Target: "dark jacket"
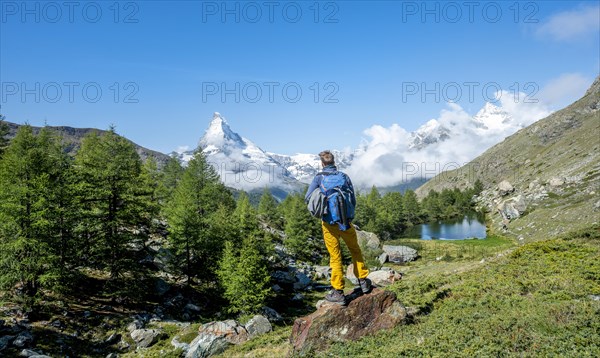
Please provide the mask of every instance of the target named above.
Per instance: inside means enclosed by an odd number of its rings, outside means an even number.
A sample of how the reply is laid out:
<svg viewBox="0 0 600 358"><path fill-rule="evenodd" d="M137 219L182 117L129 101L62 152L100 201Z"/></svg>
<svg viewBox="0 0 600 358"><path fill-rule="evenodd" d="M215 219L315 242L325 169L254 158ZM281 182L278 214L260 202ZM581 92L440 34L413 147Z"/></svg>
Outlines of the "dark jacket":
<svg viewBox="0 0 600 358"><path fill-rule="evenodd" d="M311 183L305 195L305 202L308 202L311 194L314 190L320 186L324 175L320 174L317 174ZM344 173L342 173L345 179L347 184L351 191L351 197L350 199L353 205L356 206L356 199L354 191L353 185L349 177ZM323 168L322 172L329 172L333 173L338 171L336 165L330 165Z"/></svg>

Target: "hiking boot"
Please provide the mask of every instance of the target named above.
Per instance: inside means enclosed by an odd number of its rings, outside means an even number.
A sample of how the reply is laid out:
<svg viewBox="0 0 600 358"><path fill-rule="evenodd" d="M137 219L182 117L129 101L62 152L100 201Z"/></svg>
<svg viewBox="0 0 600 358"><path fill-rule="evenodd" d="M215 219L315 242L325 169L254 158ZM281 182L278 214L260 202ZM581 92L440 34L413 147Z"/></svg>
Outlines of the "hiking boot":
<svg viewBox="0 0 600 358"><path fill-rule="evenodd" d="M370 279L366 278L362 279L358 279L358 282L363 294L367 294L371 292L373 287L372 288L372 283Z"/></svg>
<svg viewBox="0 0 600 358"><path fill-rule="evenodd" d="M346 303L346 299L342 290L337 290L333 289L325 296L325 300L326 300L333 303L340 304L342 305Z"/></svg>

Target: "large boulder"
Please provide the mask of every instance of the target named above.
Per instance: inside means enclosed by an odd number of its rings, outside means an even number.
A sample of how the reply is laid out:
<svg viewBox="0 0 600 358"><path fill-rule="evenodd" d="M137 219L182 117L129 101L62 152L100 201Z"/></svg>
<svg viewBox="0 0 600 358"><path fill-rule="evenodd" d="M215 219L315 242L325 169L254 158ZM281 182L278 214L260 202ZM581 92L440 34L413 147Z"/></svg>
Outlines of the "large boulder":
<svg viewBox="0 0 600 358"><path fill-rule="evenodd" d="M269 321L265 316L260 315L256 315L248 321L245 327L249 335L250 339L269 332L273 329Z"/></svg>
<svg viewBox="0 0 600 358"><path fill-rule="evenodd" d="M358 230L356 230L358 243L361 247L365 247L370 249L375 250L379 249L381 242L380 244L380 239L378 237L375 233Z"/></svg>
<svg viewBox="0 0 600 358"><path fill-rule="evenodd" d="M509 194L513 192L514 190L514 188L511 183L503 179L498 185L498 192L500 196L504 196Z"/></svg>
<svg viewBox="0 0 600 358"><path fill-rule="evenodd" d="M418 253L415 249L405 246L383 245L383 250L388 256L388 261L396 263L401 263L413 261L418 257Z"/></svg>
<svg viewBox="0 0 600 358"><path fill-rule="evenodd" d="M199 335L190 343L188 352L186 354L185 358L192 358L209 357L221 353L226 349L233 344L239 344L245 342L251 338L245 327L234 320L227 320L225 321L213 321L200 326L199 331Z"/></svg>
<svg viewBox="0 0 600 358"><path fill-rule="evenodd" d="M397 272L393 270L380 270L376 271L371 271L368 277L372 282L375 286L387 286L393 284L393 283L402 279L402 274Z"/></svg>
<svg viewBox="0 0 600 358"><path fill-rule="evenodd" d="M129 334L139 348L144 348L152 346L154 344L164 335L162 331L155 329L135 329Z"/></svg>
<svg viewBox="0 0 600 358"><path fill-rule="evenodd" d="M518 195L514 197L503 201L496 207L498 211L505 220L513 220L520 217L527 209L527 205L523 196L524 195Z"/></svg>
<svg viewBox="0 0 600 358"><path fill-rule="evenodd" d="M334 304L324 304L316 311L308 316L296 319L290 340L293 346L294 353L302 354L314 350L326 349L333 342L339 342L357 339L366 335L372 334L383 329L389 329L406 321L407 315L405 307L398 301L394 293L375 288L371 294L361 296L350 302L347 307Z"/></svg>
<svg viewBox="0 0 600 358"><path fill-rule="evenodd" d="M227 349L231 344L226 340L222 337L217 336L208 334L200 334L190 343L189 348L184 358L200 358L209 357L221 353Z"/></svg>

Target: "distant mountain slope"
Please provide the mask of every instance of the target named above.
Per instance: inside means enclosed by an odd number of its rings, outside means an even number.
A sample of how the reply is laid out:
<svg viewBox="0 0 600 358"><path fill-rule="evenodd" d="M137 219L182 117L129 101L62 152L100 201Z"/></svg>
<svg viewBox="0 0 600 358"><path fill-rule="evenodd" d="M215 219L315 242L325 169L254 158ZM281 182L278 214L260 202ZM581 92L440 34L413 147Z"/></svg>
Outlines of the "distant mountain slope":
<svg viewBox="0 0 600 358"><path fill-rule="evenodd" d="M495 228L505 225L505 230L524 240L544 238L599 222L600 214L600 77L598 77L583 97L569 106L513 134L461 168L439 174L417 190L417 195L423 197L431 190L439 191L446 188L471 186L479 178L484 184L485 190L477 200L481 206L492 213L491 218Z"/></svg>
<svg viewBox="0 0 600 358"><path fill-rule="evenodd" d="M68 153L75 153L80 147L82 139L89 133L95 131L99 133L103 133L106 131L92 128L76 128L65 126L49 126L49 128L60 134L65 142ZM135 147L137 152L143 161L150 157L156 161L159 167L161 167L168 161L169 157L168 155L148 149L129 140ZM5 122L9 128L8 138L13 138L21 125L9 122ZM33 132L36 133L40 132L41 127L32 126Z"/></svg>

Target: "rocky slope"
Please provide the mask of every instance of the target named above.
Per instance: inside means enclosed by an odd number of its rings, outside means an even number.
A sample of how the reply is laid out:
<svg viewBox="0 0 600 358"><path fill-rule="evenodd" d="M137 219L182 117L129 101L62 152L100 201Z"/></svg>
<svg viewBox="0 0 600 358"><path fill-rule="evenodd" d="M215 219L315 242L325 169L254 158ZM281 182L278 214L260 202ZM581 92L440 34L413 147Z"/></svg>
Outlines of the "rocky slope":
<svg viewBox="0 0 600 358"><path fill-rule="evenodd" d="M542 239L575 229L581 228L600 221L600 122L600 76L582 98L569 106L521 130L510 136L461 168L439 174L417 190L417 195L423 197L430 191L456 187L463 188L472 186L478 178L484 183L484 191L476 199L480 207L490 213L489 217L492 223L492 229L501 229L523 240Z"/></svg>
<svg viewBox="0 0 600 358"><path fill-rule="evenodd" d="M102 130L91 128L77 128L65 126L50 126L48 127L59 134L63 138L66 148L69 153L75 153L80 147L82 139L88 134L94 131L100 133L106 132ZM161 168L168 160L169 156L159 152L145 148L130 141L134 145L137 152L140 156L142 160L146 160L148 158L153 158ZM21 125L9 122L6 122L9 128L8 138L13 138ZM41 127L36 127L32 126L33 132L38 133L41 129Z"/></svg>

